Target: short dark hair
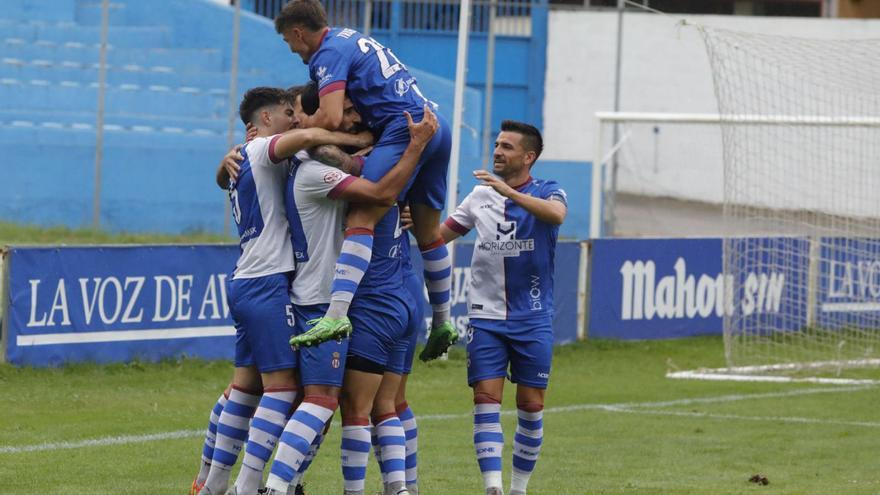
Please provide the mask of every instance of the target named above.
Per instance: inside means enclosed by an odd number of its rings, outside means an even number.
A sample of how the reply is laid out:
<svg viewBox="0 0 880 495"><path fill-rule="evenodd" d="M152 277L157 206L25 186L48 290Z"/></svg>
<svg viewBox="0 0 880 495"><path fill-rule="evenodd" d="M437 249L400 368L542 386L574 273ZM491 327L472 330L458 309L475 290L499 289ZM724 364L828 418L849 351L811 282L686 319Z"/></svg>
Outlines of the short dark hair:
<svg viewBox="0 0 880 495"><path fill-rule="evenodd" d="M312 115L316 113L320 106L320 97L317 83L311 81L304 86L301 95L302 99L301 103L304 111L307 115Z"/></svg>
<svg viewBox="0 0 880 495"><path fill-rule="evenodd" d="M296 102L296 98L301 96L307 87L307 83L302 85L297 85L289 87L287 90L289 102L294 106Z"/></svg>
<svg viewBox="0 0 880 495"><path fill-rule="evenodd" d="M281 104L288 102L290 98L288 91L280 88L268 87L257 87L248 90L243 97L242 101L239 108L239 114L242 121L245 125L251 123L257 111L267 106Z"/></svg>
<svg viewBox="0 0 880 495"><path fill-rule="evenodd" d="M535 127L529 124L522 122L510 120L504 120L501 125L501 130L507 132L514 132L523 135L522 144L527 151L534 151L536 154L536 161L543 151L543 140L540 131Z"/></svg>
<svg viewBox="0 0 880 495"><path fill-rule="evenodd" d="M300 25L312 31L318 31L328 26L327 16L326 12L321 4L318 0L290 0L276 16L274 20L275 26L277 33L281 34L289 28L296 25Z"/></svg>

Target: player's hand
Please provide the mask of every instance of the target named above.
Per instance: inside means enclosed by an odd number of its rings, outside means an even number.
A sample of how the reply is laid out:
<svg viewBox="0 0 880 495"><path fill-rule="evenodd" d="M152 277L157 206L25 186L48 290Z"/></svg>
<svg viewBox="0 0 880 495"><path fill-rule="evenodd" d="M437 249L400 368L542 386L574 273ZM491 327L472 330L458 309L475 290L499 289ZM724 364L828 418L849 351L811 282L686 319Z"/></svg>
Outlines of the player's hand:
<svg viewBox="0 0 880 495"><path fill-rule="evenodd" d="M473 172L473 174L476 179L481 181L481 185L489 186L496 190L500 194L506 197L510 197L515 192L513 188L494 175L485 170L480 169Z"/></svg>
<svg viewBox="0 0 880 495"><path fill-rule="evenodd" d="M253 140L257 135L257 128L253 125L254 124L249 122L246 126L246 142L249 142Z"/></svg>
<svg viewBox="0 0 880 495"><path fill-rule="evenodd" d="M237 180L240 169L240 164L244 159L240 152L242 148L242 145L236 145L225 155L221 162L221 165L232 181Z"/></svg>
<svg viewBox="0 0 880 495"><path fill-rule="evenodd" d="M411 229L414 224L409 205L400 208L400 222L401 230L407 230Z"/></svg>
<svg viewBox="0 0 880 495"><path fill-rule="evenodd" d="M436 116L426 103L424 107L424 115L420 123L414 123L412 117L408 112L404 112L406 117L412 143L419 146L424 146L428 143L439 128L439 123Z"/></svg>

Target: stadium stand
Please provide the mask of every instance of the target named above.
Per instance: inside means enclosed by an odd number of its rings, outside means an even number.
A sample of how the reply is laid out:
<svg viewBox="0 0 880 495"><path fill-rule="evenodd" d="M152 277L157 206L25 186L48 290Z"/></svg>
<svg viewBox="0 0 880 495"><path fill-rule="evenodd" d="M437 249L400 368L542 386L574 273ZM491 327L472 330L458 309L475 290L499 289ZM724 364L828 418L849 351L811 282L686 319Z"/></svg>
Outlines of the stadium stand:
<svg viewBox="0 0 880 495"><path fill-rule="evenodd" d="M107 230L169 232L202 231L223 232L223 197L212 184L213 170L227 144L230 74L232 58L233 9L209 0L111 0L109 11L103 158L100 198L100 227ZM0 193L7 199L0 207L0 220L44 225L88 226L92 224L101 19L100 0L7 0L0 9L0 142L6 150ZM307 79L306 69L278 38L270 19L244 10L241 16L240 52L235 104L246 89L257 85L289 86ZM414 69L423 90L442 105L441 111L451 117L453 82ZM468 90L468 127L480 128L481 97L478 91ZM465 155L478 153L475 134L466 133ZM236 141L242 140L242 126L236 121Z"/></svg>

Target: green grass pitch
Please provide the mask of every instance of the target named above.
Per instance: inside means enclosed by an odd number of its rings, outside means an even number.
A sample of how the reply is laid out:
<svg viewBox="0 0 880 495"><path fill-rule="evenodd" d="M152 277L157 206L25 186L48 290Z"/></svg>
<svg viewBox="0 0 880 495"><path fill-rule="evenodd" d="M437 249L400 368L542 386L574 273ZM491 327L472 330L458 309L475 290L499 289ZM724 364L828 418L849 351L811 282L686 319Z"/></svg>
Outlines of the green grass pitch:
<svg viewBox="0 0 880 495"><path fill-rule="evenodd" d="M667 369L722 365L721 338L693 338L680 340L625 343L596 341L557 348L547 401L544 447L530 485L530 494L880 494L880 394L877 387L680 381L664 378ZM110 366L76 365L61 369L19 369L0 364L0 395L4 404L0 419L0 494L185 494L198 467L198 457L210 407L231 376L231 364L183 359L155 364L136 363ZM457 348L448 361L416 365L409 390L410 403L418 417L420 484L423 494L482 494L482 485L471 444L470 392L465 383L464 354ZM309 495L340 494L342 489L338 450L339 429L334 427L306 478ZM505 478L509 484L510 448L515 427L513 387L508 385L504 402ZM371 465L367 481L368 494L380 489L376 467ZM768 477L767 486L748 482L755 473Z"/></svg>

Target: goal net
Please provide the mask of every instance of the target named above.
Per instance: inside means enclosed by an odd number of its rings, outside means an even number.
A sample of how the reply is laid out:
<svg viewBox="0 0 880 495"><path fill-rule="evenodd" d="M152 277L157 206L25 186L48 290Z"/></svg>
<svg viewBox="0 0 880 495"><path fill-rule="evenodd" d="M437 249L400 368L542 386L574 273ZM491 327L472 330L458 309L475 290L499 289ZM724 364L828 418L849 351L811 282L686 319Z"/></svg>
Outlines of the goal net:
<svg viewBox="0 0 880 495"><path fill-rule="evenodd" d="M700 27L711 64L719 110L723 148L723 216L726 223L755 225L777 234L771 237L729 236L723 243L723 270L732 282L733 300L760 299L772 273L786 278L779 312L734 311L724 316L725 353L728 365L742 370L791 369L831 366L836 368L880 364L880 113L880 40L819 40L746 33Z"/></svg>

